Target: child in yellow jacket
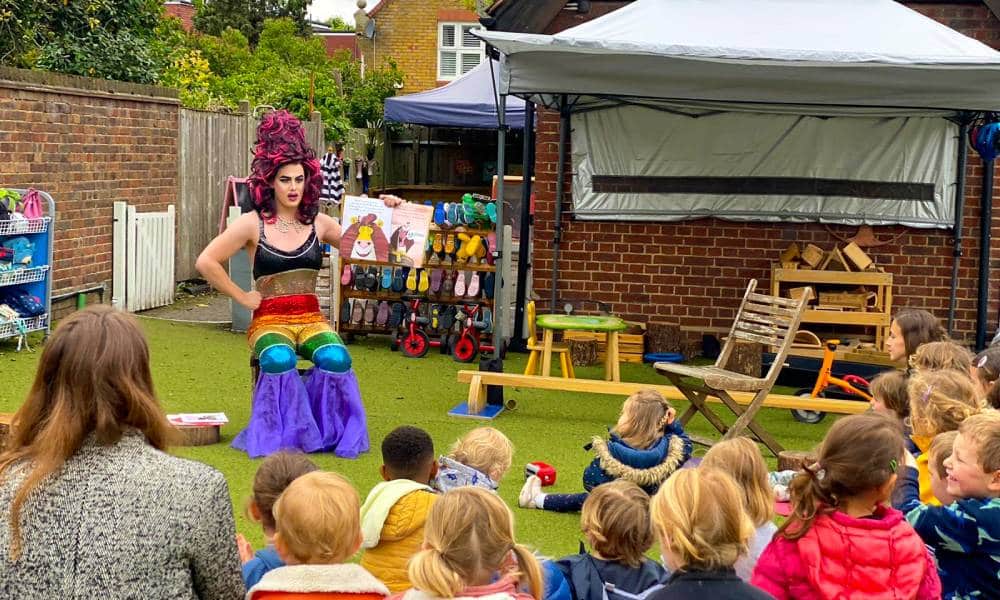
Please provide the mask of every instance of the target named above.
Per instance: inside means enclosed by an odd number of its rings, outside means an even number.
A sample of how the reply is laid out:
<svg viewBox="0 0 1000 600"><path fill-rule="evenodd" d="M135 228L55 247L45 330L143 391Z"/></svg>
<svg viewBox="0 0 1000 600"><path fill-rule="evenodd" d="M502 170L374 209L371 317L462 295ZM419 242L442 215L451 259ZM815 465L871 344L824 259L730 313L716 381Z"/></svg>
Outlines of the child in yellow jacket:
<svg viewBox="0 0 1000 600"><path fill-rule="evenodd" d="M383 464L380 470L384 480L371 490L361 509L364 554L361 559L361 566L384 582L391 592L400 592L412 588L407 571L407 565L410 558L420 550L424 537L424 525L431 508L438 497L429 485L438 472L432 440L424 430L410 426L401 426L389 433L382 443Z"/></svg>

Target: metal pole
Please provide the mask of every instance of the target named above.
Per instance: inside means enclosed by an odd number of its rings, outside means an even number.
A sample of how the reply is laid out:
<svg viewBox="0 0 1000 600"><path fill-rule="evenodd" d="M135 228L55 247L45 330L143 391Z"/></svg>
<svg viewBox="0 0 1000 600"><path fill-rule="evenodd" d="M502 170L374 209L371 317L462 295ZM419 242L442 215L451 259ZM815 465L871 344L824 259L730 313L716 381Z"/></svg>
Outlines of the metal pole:
<svg viewBox="0 0 1000 600"><path fill-rule="evenodd" d="M953 230L953 262L949 306L947 320L947 332L950 337L953 332L955 310L956 310L958 279L958 272L962 255L962 225L964 209L967 150L967 137L969 121L964 115L960 126L959 135L955 207L955 220Z"/></svg>
<svg viewBox="0 0 1000 600"><path fill-rule="evenodd" d="M557 180L555 214L554 218L555 222L553 245L550 311L555 313L558 309L557 305L558 299L558 265L559 253L562 230L562 205L565 193L565 177L564 170L566 150L569 128L569 112L567 104L567 96L562 94L559 101L560 121L557 172Z"/></svg>
<svg viewBox="0 0 1000 600"><path fill-rule="evenodd" d="M531 229L533 214L531 208L532 180L534 176L535 158L535 134L534 125L535 105L531 102L526 102L523 135L523 175L519 237L519 247L514 325L509 349L518 352L525 352L527 348L524 332L524 315L527 297L528 275L532 245L531 236Z"/></svg>
<svg viewBox="0 0 1000 600"><path fill-rule="evenodd" d="M992 211L993 201L994 161L984 161L980 209L980 237L978 283L978 298L976 328L976 350L979 351L986 347L987 312L989 299L989 284Z"/></svg>
<svg viewBox="0 0 1000 600"><path fill-rule="evenodd" d="M500 94L497 107L498 113L498 144L496 174L497 178L496 219L498 246L496 250L494 264L498 265L502 264L502 258L509 249L505 247L502 233L504 225L504 188L506 132L505 115L506 94ZM505 353L504 346L507 312L505 304L503 280L505 274L500 270L494 278L494 329L493 338L495 350L494 357L503 357Z"/></svg>

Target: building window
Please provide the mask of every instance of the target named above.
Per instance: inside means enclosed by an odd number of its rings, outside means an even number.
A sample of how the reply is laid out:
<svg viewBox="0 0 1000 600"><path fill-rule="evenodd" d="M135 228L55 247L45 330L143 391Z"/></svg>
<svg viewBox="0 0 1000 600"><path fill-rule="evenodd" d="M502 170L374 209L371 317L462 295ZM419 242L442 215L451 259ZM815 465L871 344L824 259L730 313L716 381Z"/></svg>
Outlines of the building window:
<svg viewBox="0 0 1000 600"><path fill-rule="evenodd" d="M470 71L482 62L485 55L485 45L482 40L472 35L472 31L482 29L481 25L472 23L439 23L438 48L438 80L452 80Z"/></svg>

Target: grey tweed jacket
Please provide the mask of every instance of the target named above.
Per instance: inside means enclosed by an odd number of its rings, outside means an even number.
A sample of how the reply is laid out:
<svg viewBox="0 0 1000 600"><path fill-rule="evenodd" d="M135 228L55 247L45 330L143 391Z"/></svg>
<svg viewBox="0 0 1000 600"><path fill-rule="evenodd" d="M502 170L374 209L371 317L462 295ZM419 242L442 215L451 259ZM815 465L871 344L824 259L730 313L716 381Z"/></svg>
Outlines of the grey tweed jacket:
<svg viewBox="0 0 1000 600"><path fill-rule="evenodd" d="M164 599L239 599L244 593L237 550L232 506L226 482L220 472L200 463L171 456L152 448L139 432L130 432L113 446L101 446L89 440L64 466L35 490L22 511L22 555L14 562L10 556L10 504L26 470L16 468L0 482L0 599L88 599L105 600L123 598Z"/></svg>

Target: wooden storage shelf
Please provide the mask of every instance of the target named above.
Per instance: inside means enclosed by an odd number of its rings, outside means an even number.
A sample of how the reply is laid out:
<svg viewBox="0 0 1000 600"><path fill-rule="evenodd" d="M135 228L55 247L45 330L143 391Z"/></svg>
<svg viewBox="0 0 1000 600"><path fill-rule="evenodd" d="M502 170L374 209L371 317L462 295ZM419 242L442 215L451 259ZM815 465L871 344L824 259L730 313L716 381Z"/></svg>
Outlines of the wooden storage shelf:
<svg viewBox="0 0 1000 600"><path fill-rule="evenodd" d="M814 288L817 293L842 291L846 288L854 288L862 286L875 293L874 304L868 306L863 310L842 309L838 310L821 310L811 307L804 312L800 328L807 329L806 324L838 325L874 329L875 348L880 352L884 352L884 345L891 319L893 275L889 273L870 272L818 271L814 270L790 269L772 266L771 273L771 294L775 296L786 296L788 289L808 285ZM808 349L794 348L790 352L799 355L808 355ZM816 297L809 302L815 307Z"/></svg>
<svg viewBox="0 0 1000 600"><path fill-rule="evenodd" d="M454 263L450 265L438 264L433 265L425 263L424 266L417 268L422 270L432 271L436 269L442 269L446 271L470 271L493 272L496 270L495 265L481 264L460 264ZM378 267L403 268L415 268L388 262L345 258L341 258L341 263L344 264L369 266Z"/></svg>

